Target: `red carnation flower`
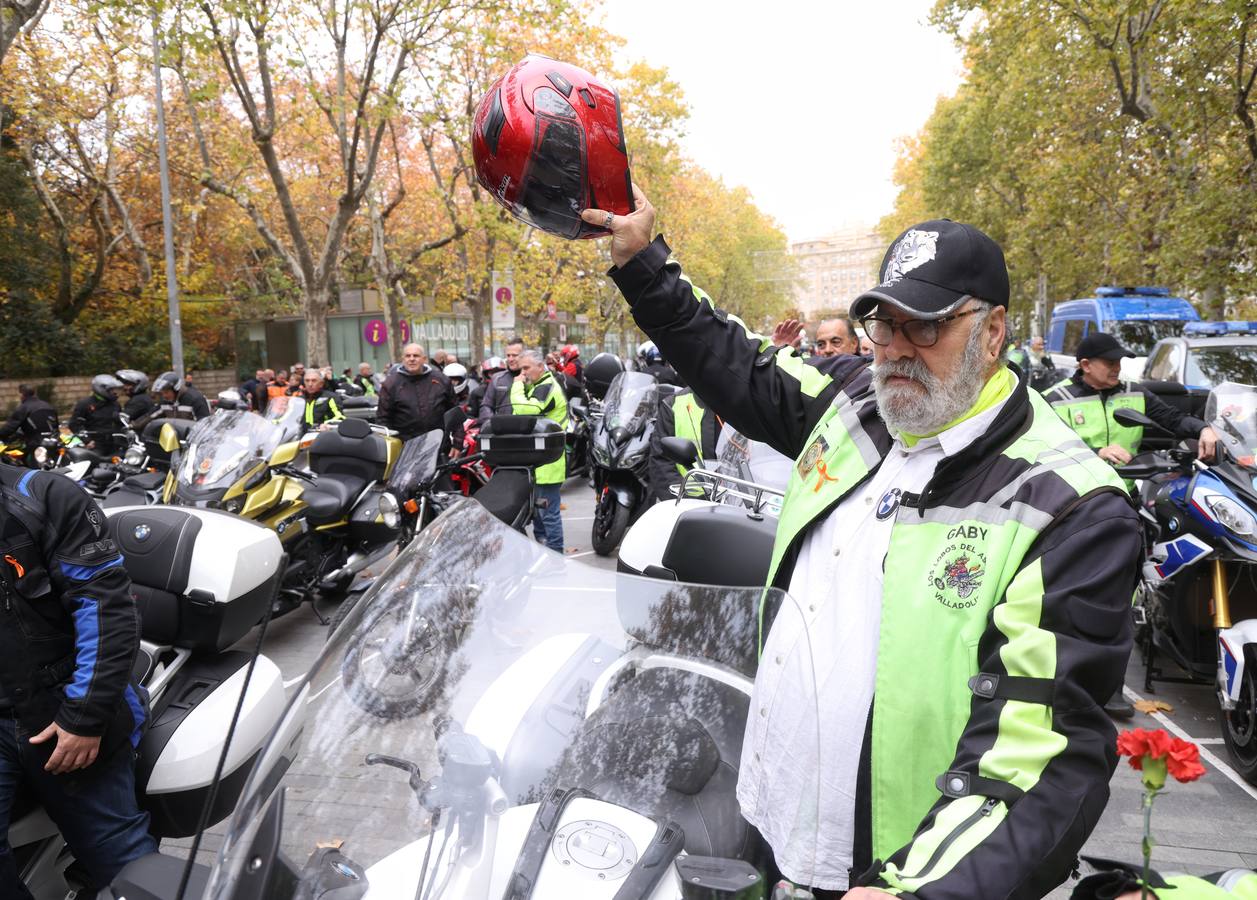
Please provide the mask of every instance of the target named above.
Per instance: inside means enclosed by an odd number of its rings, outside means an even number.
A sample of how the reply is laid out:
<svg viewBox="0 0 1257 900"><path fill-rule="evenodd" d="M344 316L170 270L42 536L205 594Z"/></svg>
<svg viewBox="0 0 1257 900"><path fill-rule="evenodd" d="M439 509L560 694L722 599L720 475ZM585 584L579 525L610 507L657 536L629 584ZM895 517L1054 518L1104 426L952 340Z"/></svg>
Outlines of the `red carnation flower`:
<svg viewBox="0 0 1257 900"><path fill-rule="evenodd" d="M1199 748L1193 743L1175 738L1172 743L1166 762L1169 774L1178 781L1186 783L1195 780L1204 775L1206 770L1199 762Z"/></svg>

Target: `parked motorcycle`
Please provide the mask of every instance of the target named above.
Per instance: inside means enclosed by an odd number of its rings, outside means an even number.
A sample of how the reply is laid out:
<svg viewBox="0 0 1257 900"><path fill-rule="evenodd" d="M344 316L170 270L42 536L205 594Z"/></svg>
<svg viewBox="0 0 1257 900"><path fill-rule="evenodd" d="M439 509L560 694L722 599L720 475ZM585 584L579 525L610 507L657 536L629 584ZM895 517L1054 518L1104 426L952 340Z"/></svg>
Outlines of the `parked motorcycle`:
<svg viewBox="0 0 1257 900"><path fill-rule="evenodd" d="M566 458L566 477L588 477L592 469L591 440L594 409L601 415L601 402L596 400L587 401L583 396L569 399L568 409L569 413L567 429Z"/></svg>
<svg viewBox="0 0 1257 900"><path fill-rule="evenodd" d="M735 434L725 445L720 457L705 468L698 465L698 448L688 439L667 436L660 441L664 456L689 470L675 490L676 499L654 504L631 526L620 545L616 567L622 572L667 580L730 586L759 586L767 581L782 495L778 490L754 482L750 477L748 443Z"/></svg>
<svg viewBox="0 0 1257 900"><path fill-rule="evenodd" d="M801 610L782 592L699 586L620 576L555 555L498 522L472 501L461 500L416 537L337 632L296 693L253 772L213 868L194 865L191 881L213 900L314 897L453 900L642 898L680 900L701 883L710 897L764 898L768 887L758 838L740 815L736 792L755 666L757 610L760 600ZM408 623L453 607L450 595L459 595L461 640L445 670L438 703L411 716L381 715L367 702L384 680L406 678L405 666L393 665L406 646ZM184 861L156 856L128 865L103 897L173 897ZM780 661L796 672L797 706L816 705L813 659L804 641ZM819 810L819 790L795 796L783 826L806 831ZM792 738L802 744L819 741L818 715L802 715ZM346 672L371 658L369 667L350 678ZM296 743L300 765L285 765ZM802 850L801 865L822 850Z"/></svg>
<svg viewBox="0 0 1257 900"><path fill-rule="evenodd" d="M1197 460L1191 447L1146 454L1116 471L1127 479L1140 479L1140 516L1145 525L1148 553L1136 599L1139 640L1146 668L1145 688L1151 691L1156 680L1213 684L1217 694L1222 735L1235 769L1247 780L1257 785L1257 493L1253 481L1257 468L1257 387L1226 382L1216 386L1208 397L1205 417L1219 436L1217 458L1212 465ZM1159 429L1151 419L1133 410L1119 410L1114 415L1122 425ZM1156 661L1163 654L1187 673L1185 677L1168 675Z"/></svg>
<svg viewBox="0 0 1257 900"><path fill-rule="evenodd" d="M401 521L399 503L383 488L403 445L397 438L381 434L362 419L345 419L333 428L297 440L304 422L304 400L292 396L275 422L242 410L222 410L198 424L175 459L166 486L166 502L176 505L219 508L259 522L277 533L290 557L274 612L278 616L297 608L305 599L341 599L355 575L393 550ZM293 464L304 446L309 457L308 470Z"/></svg>
<svg viewBox="0 0 1257 900"><path fill-rule="evenodd" d="M648 470L651 434L656 420L660 388L653 376L639 372L620 372L613 380L605 398L602 419L593 432L591 441L595 503L591 540L593 549L600 555L607 556L613 553L630 525L648 505L651 497Z"/></svg>
<svg viewBox="0 0 1257 900"><path fill-rule="evenodd" d="M137 748L136 785L141 805L151 816L151 831L158 839L190 837L204 820L207 825L221 821L233 811L253 762L284 711L285 697L280 669L266 656L230 650L263 615L276 593L285 555L274 533L238 518L212 511L163 508L132 508L107 511L109 536L123 553L140 613L142 641L137 666L151 706L150 723ZM13 810L7 836L24 882L38 900L60 900L81 887L64 841L45 811L28 798ZM239 719L230 730L239 703Z"/></svg>

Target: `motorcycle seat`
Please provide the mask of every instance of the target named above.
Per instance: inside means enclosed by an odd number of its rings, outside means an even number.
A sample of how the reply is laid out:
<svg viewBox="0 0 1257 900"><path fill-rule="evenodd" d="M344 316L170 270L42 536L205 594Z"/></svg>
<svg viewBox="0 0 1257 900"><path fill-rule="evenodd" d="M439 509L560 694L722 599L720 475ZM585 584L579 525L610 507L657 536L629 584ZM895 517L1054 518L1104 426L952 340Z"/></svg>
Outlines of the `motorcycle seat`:
<svg viewBox="0 0 1257 900"><path fill-rule="evenodd" d="M66 452L69 459L73 462L77 462L86 460L93 463L98 463L106 461L109 457L100 454L86 447L69 447Z"/></svg>
<svg viewBox="0 0 1257 900"><path fill-rule="evenodd" d="M529 474L525 471L510 469L496 469L490 478L473 496L493 516L509 526L514 527L527 510L532 494Z"/></svg>
<svg viewBox="0 0 1257 900"><path fill-rule="evenodd" d="M310 521L317 524L325 524L343 516L353 501L367 485L367 480L353 475L341 474L325 474L319 478L318 482L305 488L301 498L306 504Z"/></svg>
<svg viewBox="0 0 1257 900"><path fill-rule="evenodd" d="M578 737L556 770L556 787L583 787L604 801L614 803L660 820L670 819L682 825L685 836L685 850L688 854L749 859L758 846L753 831L742 817L735 793L749 698L738 689L694 673L668 668L641 669L586 720Z"/></svg>
<svg viewBox="0 0 1257 900"><path fill-rule="evenodd" d="M141 491L157 490L161 488L166 478L166 473L162 472L142 472L137 474L126 477L123 482L126 486L135 488Z"/></svg>

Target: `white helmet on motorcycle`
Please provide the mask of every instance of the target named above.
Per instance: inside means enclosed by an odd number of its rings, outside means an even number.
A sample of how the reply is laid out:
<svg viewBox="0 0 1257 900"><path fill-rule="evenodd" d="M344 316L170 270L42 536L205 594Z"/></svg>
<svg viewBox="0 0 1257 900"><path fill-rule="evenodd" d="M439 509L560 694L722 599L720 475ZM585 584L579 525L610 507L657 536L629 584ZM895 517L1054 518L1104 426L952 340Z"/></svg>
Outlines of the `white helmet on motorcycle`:
<svg viewBox="0 0 1257 900"><path fill-rule="evenodd" d="M91 390L96 396L103 397L111 396L113 391L123 388L123 382L112 375L108 374L99 374L92 378L91 383Z"/></svg>
<svg viewBox="0 0 1257 900"><path fill-rule="evenodd" d="M467 368L461 364L455 363L451 363L443 368L443 374L450 380L456 395L460 395L464 393L468 390L467 380Z"/></svg>

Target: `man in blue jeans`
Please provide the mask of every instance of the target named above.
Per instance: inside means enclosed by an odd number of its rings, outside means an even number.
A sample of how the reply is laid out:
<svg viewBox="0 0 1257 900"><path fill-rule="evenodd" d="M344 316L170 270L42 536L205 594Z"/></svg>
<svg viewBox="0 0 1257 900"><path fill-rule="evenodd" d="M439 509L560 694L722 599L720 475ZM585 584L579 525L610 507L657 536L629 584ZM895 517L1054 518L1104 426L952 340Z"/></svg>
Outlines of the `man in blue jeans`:
<svg viewBox="0 0 1257 900"><path fill-rule="evenodd" d="M0 466L0 897L31 898L18 875L7 836L19 788L28 788L54 821L89 880L88 888L102 888L129 862L157 849L148 831L149 816L137 808L133 758L147 715L142 693L132 676L140 635L139 618L121 555L107 533L105 515L82 489L59 474Z"/></svg>
<svg viewBox="0 0 1257 900"><path fill-rule="evenodd" d="M519 372L512 385L510 397L512 414L544 416L556 422L564 430L567 425L567 401L562 389L546 366L540 351L526 349L519 354ZM546 505L534 513L533 528L536 539L562 555L565 549L561 513L561 487L565 477L565 458L561 456L557 461L539 467L535 470L536 492L538 499L546 501Z"/></svg>

